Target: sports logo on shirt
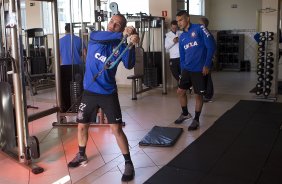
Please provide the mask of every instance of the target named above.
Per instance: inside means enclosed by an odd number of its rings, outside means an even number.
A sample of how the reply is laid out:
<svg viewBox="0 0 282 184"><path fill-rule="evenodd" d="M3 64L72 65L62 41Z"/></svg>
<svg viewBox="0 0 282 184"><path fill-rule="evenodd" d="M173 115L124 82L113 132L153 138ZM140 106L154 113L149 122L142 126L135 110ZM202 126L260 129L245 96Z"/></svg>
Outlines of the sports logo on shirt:
<svg viewBox="0 0 282 184"><path fill-rule="evenodd" d="M197 41L193 41L195 42L190 42L185 45L184 44L184 48L185 50L198 45Z"/></svg>
<svg viewBox="0 0 282 184"><path fill-rule="evenodd" d="M95 53L95 58L104 63L106 61L107 57L102 55L99 53Z"/></svg>
<svg viewBox="0 0 282 184"><path fill-rule="evenodd" d="M194 32L192 32L191 35L192 38L196 37L196 33Z"/></svg>
<svg viewBox="0 0 282 184"><path fill-rule="evenodd" d="M203 32L204 32L207 37L211 36L210 35L209 31L207 30L205 26L202 25L201 27Z"/></svg>

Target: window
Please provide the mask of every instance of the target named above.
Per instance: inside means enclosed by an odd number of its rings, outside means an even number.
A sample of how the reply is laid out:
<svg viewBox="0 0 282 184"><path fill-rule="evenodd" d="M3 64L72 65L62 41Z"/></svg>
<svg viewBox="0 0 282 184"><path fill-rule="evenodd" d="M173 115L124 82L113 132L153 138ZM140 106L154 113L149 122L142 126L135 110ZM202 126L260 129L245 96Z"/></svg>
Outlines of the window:
<svg viewBox="0 0 282 184"><path fill-rule="evenodd" d="M81 0L57 0L58 10L58 19L59 23L58 24L60 33L64 33L65 23L70 23L70 1L72 4L72 16L71 18L73 23L81 23ZM107 0L101 2L101 9L105 11L111 11L108 5L112 2L117 2L120 13L125 14L127 13L132 14L140 13L140 10L142 10L142 13L146 13L149 14L149 4L148 0L131 0L131 3L128 3L128 1L122 0ZM42 2L43 25L45 34L49 34L53 32L52 23L52 11L51 3L46 2ZM83 18L83 22L87 22L92 23L94 22L94 0L82 0ZM78 33L79 28L75 28L73 32ZM105 21L102 25L106 26L107 24Z"/></svg>
<svg viewBox="0 0 282 184"><path fill-rule="evenodd" d="M26 5L25 1L21 1L20 4L21 15L21 19L22 29L26 29L26 8L25 3Z"/></svg>
<svg viewBox="0 0 282 184"><path fill-rule="evenodd" d="M188 2L189 4L189 14L192 15L202 15L206 14L204 12L204 0L178 0L177 3L177 9L180 10L188 10Z"/></svg>
<svg viewBox="0 0 282 184"><path fill-rule="evenodd" d="M69 23L70 21L70 2L72 2L71 10L72 12L72 16L71 18L73 23L81 23L81 3L82 1L83 17L83 22L91 22L91 12L95 12L92 10L93 4L92 6L91 2L94 3L90 0L82 0L84 1L78 0L59 0L57 1L58 9L58 19L59 23L58 24L60 33L64 33L65 32L64 27L65 27L65 23ZM53 32L52 23L52 10L51 3L46 2L42 2L43 21L43 25L45 32L45 34L51 33ZM76 29L73 31L78 32Z"/></svg>
<svg viewBox="0 0 282 184"><path fill-rule="evenodd" d="M46 2L42 2L42 6L43 24L44 34L51 34L53 32L52 19L52 14L51 9L52 11L51 4L52 3Z"/></svg>
<svg viewBox="0 0 282 184"><path fill-rule="evenodd" d="M204 11L203 0L189 0L189 14L192 15L204 15Z"/></svg>

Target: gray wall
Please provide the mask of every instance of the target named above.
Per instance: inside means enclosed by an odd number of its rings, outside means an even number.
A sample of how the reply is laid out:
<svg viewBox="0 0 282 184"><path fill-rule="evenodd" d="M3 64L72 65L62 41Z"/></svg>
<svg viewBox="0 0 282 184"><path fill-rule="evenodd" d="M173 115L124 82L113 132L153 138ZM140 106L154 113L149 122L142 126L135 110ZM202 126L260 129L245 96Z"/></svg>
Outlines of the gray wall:
<svg viewBox="0 0 282 184"><path fill-rule="evenodd" d="M206 6L207 17L209 18L210 22L210 29L213 30L221 30L244 29L256 29L257 27L257 10L262 8L261 7L261 0L205 0L207 1ZM231 8L232 4L237 4L237 8Z"/></svg>
<svg viewBox="0 0 282 184"><path fill-rule="evenodd" d="M41 2L37 2L29 0L26 0L26 29L37 28L43 27L42 26L42 17L41 6ZM33 3L35 4L32 6L30 6L31 1Z"/></svg>

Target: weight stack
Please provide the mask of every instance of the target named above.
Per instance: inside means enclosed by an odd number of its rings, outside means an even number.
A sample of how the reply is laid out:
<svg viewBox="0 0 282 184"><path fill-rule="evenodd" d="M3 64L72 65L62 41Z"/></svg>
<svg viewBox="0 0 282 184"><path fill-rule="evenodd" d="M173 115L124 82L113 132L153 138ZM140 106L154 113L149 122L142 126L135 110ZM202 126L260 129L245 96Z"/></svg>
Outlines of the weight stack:
<svg viewBox="0 0 282 184"><path fill-rule="evenodd" d="M71 107L70 111L75 113L78 112L78 108L81 100L82 92L83 91L81 82L70 82L70 90L71 88L70 92L71 102Z"/></svg>
<svg viewBox="0 0 282 184"><path fill-rule="evenodd" d="M8 77L7 73L8 69L7 64L7 59L3 58L1 58L0 61L0 82L6 82L8 81Z"/></svg>
<svg viewBox="0 0 282 184"><path fill-rule="evenodd" d="M71 105L72 107L72 102L71 97L74 92L73 93L72 84L70 84L74 81L77 83L80 83L81 88L83 85L84 67L83 65L62 65L61 64L60 69L61 75L60 73L61 78L62 102L61 106L62 110L62 112L69 112L72 110ZM79 86L76 84L75 87Z"/></svg>
<svg viewBox="0 0 282 184"><path fill-rule="evenodd" d="M144 80L144 85L148 87L157 87L158 85L158 81L157 68L144 68L144 75L143 82Z"/></svg>

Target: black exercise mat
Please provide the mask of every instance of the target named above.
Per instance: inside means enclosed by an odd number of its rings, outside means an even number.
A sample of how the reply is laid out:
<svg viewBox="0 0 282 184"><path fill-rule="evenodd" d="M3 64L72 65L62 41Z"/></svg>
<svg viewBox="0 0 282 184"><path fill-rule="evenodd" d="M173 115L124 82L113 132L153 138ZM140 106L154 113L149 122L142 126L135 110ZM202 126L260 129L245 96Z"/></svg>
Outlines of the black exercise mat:
<svg viewBox="0 0 282 184"><path fill-rule="evenodd" d="M183 129L181 128L170 127L166 127L154 126L142 139L139 143L139 145L144 146L153 146L168 147L174 145L177 140L180 136L183 131Z"/></svg>
<svg viewBox="0 0 282 184"><path fill-rule="evenodd" d="M178 183L201 184L250 184L254 183L265 184L269 183L274 184L282 184L282 176L278 173L282 173L282 136L281 132L282 120L282 104L280 103L257 101L248 101L244 100L239 102L231 109L224 114L205 132L165 166L161 169L145 182L145 184L171 184Z"/></svg>

